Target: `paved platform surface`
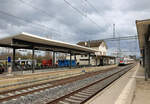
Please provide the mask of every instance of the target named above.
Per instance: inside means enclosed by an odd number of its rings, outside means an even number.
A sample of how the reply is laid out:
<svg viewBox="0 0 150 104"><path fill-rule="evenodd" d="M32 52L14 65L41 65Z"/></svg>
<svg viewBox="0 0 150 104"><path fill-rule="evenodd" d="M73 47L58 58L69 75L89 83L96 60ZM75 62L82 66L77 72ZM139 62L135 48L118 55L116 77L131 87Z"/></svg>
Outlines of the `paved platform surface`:
<svg viewBox="0 0 150 104"><path fill-rule="evenodd" d="M108 66L92 67L79 68L75 69L69 69L57 70L57 69L55 70L42 72L32 73L26 74L28 73L16 74L12 76L7 76L7 74L0 75L0 91L8 90L11 89L25 86L25 84L23 85L18 85L6 87L2 87L5 86L12 85L18 83L30 81L35 80L41 80L41 81L37 81L37 82L31 84L43 83L45 81L45 82L49 81L56 80L69 77L78 75L83 74L85 73L81 71L84 70L87 72L102 70L105 70L109 68L116 67L118 66L116 65L110 65ZM49 80L42 80L40 79L45 79L43 78L47 79Z"/></svg>
<svg viewBox="0 0 150 104"><path fill-rule="evenodd" d="M144 70L141 66L137 74L136 79L136 87L134 96L132 104L150 104L150 79L147 81L145 81L144 76Z"/></svg>
<svg viewBox="0 0 150 104"><path fill-rule="evenodd" d="M94 97L87 102L86 104L131 104L132 100L132 97L134 93L135 85L136 87L135 82L135 76L137 72L137 71L139 68L139 64L137 64L134 68L125 74L120 78L113 83L108 87L102 91ZM145 103L141 103L139 104L143 104Z"/></svg>

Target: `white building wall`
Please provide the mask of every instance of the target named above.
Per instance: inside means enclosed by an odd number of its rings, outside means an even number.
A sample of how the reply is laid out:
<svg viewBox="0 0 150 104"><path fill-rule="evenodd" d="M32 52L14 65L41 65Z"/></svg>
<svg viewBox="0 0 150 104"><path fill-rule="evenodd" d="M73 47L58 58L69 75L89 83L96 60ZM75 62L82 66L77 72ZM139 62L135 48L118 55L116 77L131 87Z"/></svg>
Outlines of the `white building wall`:
<svg viewBox="0 0 150 104"><path fill-rule="evenodd" d="M103 42L99 47L95 48L96 49L100 52L98 52L94 53L99 56L105 56L107 52L107 48L105 46Z"/></svg>
<svg viewBox="0 0 150 104"><path fill-rule="evenodd" d="M89 56L87 55L76 55L77 64L78 62L80 66L81 65L88 65L89 61L88 62ZM100 52L96 52L95 55L100 56L105 56L107 52L107 49L105 45L104 46L104 42L98 47L90 47L92 48L99 51ZM96 59L91 57L90 58L90 64L92 65L96 65ZM98 58L97 63L98 66L100 64L100 60ZM66 59L70 59L70 58L69 54L66 58ZM74 60L74 56L72 56L72 60Z"/></svg>

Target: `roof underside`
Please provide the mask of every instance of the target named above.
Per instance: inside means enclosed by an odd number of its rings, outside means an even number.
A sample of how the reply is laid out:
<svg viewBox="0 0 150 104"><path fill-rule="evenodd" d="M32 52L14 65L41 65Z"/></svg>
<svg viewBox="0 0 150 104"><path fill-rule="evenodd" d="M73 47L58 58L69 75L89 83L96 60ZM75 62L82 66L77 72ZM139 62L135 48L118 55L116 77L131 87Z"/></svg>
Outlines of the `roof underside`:
<svg viewBox="0 0 150 104"><path fill-rule="evenodd" d="M150 25L150 19L146 20L138 20L136 21L137 33L138 31L139 45L140 49L143 49L144 47L145 42L148 41L149 41Z"/></svg>
<svg viewBox="0 0 150 104"><path fill-rule="evenodd" d="M36 50L53 51L58 52L70 53L70 52L74 54L83 54L92 53L96 52L96 50L89 48L73 44L71 44L64 42L53 40L38 36L26 33L22 32L24 33L22 33L12 36L1 39L0 40L0 46L3 47L7 47L21 49L32 49L34 48Z"/></svg>

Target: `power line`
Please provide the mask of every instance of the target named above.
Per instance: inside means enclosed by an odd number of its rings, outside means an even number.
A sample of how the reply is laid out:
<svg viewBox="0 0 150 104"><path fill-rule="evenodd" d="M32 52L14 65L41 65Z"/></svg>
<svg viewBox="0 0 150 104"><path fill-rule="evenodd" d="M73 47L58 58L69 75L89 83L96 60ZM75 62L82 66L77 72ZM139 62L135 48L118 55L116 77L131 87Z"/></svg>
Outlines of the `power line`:
<svg viewBox="0 0 150 104"><path fill-rule="evenodd" d="M85 17L88 16L75 7L69 2L65 0L64 1L65 3L69 5L69 6L75 10L81 15Z"/></svg>
<svg viewBox="0 0 150 104"><path fill-rule="evenodd" d="M101 16L101 14L95 6L90 2L88 1L90 0L82 0L85 2L94 10L96 11L99 16ZM105 18L104 19L103 17L104 21L106 21Z"/></svg>
<svg viewBox="0 0 150 104"><path fill-rule="evenodd" d="M52 16L49 14L49 13L42 9L38 7L34 6L27 2L23 0L18 0L21 2L26 5L27 5L36 10L37 10L42 13L50 17ZM78 9L71 5L68 1L64 0L64 1L74 9L79 13L81 14L79 15L81 15L88 18L91 22L95 24L101 28L96 22L91 19L92 18L87 17L87 15L82 12ZM64 33L65 34L67 34L74 35L69 33ZM56 31L56 30L55 29L55 31Z"/></svg>
<svg viewBox="0 0 150 104"><path fill-rule="evenodd" d="M71 4L69 1L65 0L64 1L65 3L69 5L72 9L76 10L79 14L86 18L93 23L98 27L98 29L102 27L100 26L92 19L84 13L82 12Z"/></svg>
<svg viewBox="0 0 150 104"><path fill-rule="evenodd" d="M48 30L49 32L50 30L56 33L57 35L60 35L60 34L68 34L68 35L73 35L69 33L61 33L58 31L52 28L50 28L46 26L38 23L32 23L32 21L16 16L7 12L5 12L0 10L0 13L10 17L9 16L17 19L17 20L20 20L26 22L26 23L29 23L30 26L32 26L33 28L39 28L39 29L42 29L42 28ZM43 27L41 28L41 27ZM32 24L31 23L32 23Z"/></svg>
<svg viewBox="0 0 150 104"><path fill-rule="evenodd" d="M23 0L18 0L21 2L26 5L27 5L36 10L37 10L42 13L50 17L51 19L51 15L49 13L42 9L38 7L34 6L27 2Z"/></svg>
<svg viewBox="0 0 150 104"><path fill-rule="evenodd" d="M10 16L23 21L29 23L36 24L36 26L44 27L45 28L49 30L56 31L57 33L57 31L44 25L37 23L32 23L32 21L19 17L14 15L0 10L0 13L5 15Z"/></svg>
<svg viewBox="0 0 150 104"><path fill-rule="evenodd" d="M99 12L96 7L91 4L88 0L82 0L84 1L92 8L98 13L99 13Z"/></svg>
<svg viewBox="0 0 150 104"><path fill-rule="evenodd" d="M96 40L91 40L91 42L97 42L102 40L107 41L114 41L125 40L129 40L138 39L138 36L136 35L134 36L121 37L109 38L102 39Z"/></svg>
<svg viewBox="0 0 150 104"><path fill-rule="evenodd" d="M115 38L115 34L116 32L115 28L115 24L113 24L113 38Z"/></svg>
<svg viewBox="0 0 150 104"><path fill-rule="evenodd" d="M34 6L27 2L23 0L18 0L21 2L26 5L27 5L32 8L36 10L37 10L43 14L44 14L51 18L51 15L46 11L38 7ZM50 29L54 29L52 30L55 31L58 33L59 32L63 34L74 35L70 33L67 33L61 32L53 28Z"/></svg>
<svg viewBox="0 0 150 104"><path fill-rule="evenodd" d="M25 22L30 23L31 26L33 26L31 23L31 21L23 19L24 18L18 17L16 16L6 12L0 10L0 13L6 15L10 17L12 17ZM37 26L40 24L36 25Z"/></svg>
<svg viewBox="0 0 150 104"><path fill-rule="evenodd" d="M51 15L49 13L42 9L38 7L38 9L36 6L30 5L32 4L25 2L27 1L22 0L18 0L21 2L31 7L36 10L37 10L46 15L50 17L51 19ZM87 15L83 13L78 9L71 5L68 1L64 0L67 4L68 4L79 13L85 17L87 17ZM97 25L99 25L94 22L96 21L94 21L90 18L88 17L90 20L92 22Z"/></svg>

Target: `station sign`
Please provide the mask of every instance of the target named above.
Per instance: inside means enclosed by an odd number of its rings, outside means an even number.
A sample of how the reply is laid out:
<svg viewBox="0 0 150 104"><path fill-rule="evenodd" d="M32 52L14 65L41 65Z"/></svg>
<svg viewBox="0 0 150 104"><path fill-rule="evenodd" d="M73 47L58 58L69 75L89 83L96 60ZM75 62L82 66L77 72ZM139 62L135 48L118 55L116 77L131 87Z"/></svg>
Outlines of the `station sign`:
<svg viewBox="0 0 150 104"><path fill-rule="evenodd" d="M11 58L12 57L8 56L8 62L11 62Z"/></svg>

